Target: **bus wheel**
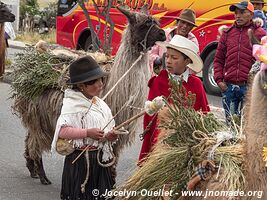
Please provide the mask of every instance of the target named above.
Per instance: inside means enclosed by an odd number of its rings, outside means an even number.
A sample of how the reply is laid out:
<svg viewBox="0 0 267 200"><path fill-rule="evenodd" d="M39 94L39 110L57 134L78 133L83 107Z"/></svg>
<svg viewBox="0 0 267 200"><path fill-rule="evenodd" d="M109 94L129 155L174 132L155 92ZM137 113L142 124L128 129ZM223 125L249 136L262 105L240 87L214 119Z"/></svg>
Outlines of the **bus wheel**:
<svg viewBox="0 0 267 200"><path fill-rule="evenodd" d="M213 64L216 51L216 48L209 53L204 62L203 75L203 83L207 93L210 94L219 96L221 93L219 88L216 83L214 79L214 68Z"/></svg>
<svg viewBox="0 0 267 200"><path fill-rule="evenodd" d="M91 37L90 36L86 39L84 47L84 51L92 51L93 50L92 41Z"/></svg>

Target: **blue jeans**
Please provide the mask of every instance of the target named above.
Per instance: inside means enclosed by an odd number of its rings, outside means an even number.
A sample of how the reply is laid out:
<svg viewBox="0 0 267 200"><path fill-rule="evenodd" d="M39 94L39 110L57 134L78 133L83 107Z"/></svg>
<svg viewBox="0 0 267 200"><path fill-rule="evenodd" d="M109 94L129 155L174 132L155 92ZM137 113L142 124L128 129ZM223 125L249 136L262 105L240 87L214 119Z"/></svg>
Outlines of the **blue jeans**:
<svg viewBox="0 0 267 200"><path fill-rule="evenodd" d="M241 86L232 84L227 84L228 87L226 91L222 93L222 99L223 107L225 112L226 122L230 122L231 120L231 116L235 114L236 115L241 116L241 109L243 108L243 104L247 88L246 84Z"/></svg>

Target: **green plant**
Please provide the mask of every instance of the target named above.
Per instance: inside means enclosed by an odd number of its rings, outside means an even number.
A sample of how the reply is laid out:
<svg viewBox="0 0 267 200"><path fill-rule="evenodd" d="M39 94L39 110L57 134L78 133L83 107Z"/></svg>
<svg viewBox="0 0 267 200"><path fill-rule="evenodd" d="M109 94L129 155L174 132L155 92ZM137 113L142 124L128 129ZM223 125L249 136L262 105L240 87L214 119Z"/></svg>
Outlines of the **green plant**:
<svg viewBox="0 0 267 200"><path fill-rule="evenodd" d="M52 2L47 4L49 5L45 7L44 8L41 12L40 14L41 14L42 19L46 22L48 27L51 28L51 27L55 28L56 26L56 22L57 8L57 4L56 2Z"/></svg>
<svg viewBox="0 0 267 200"><path fill-rule="evenodd" d="M20 3L20 17L23 18L26 16L26 12L27 13L31 16L33 16L37 14L39 14L39 5L37 0L21 0Z"/></svg>

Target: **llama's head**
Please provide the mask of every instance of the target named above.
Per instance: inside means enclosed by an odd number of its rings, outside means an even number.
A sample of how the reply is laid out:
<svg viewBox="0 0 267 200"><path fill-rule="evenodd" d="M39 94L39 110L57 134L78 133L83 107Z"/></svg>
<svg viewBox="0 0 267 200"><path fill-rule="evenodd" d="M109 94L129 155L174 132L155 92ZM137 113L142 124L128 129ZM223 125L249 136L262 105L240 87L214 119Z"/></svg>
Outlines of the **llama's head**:
<svg viewBox="0 0 267 200"><path fill-rule="evenodd" d="M145 49L147 49L155 45L155 42L160 41L165 41L166 39L165 33L159 26L159 24L157 20L156 20L151 16L147 14L146 9L145 7L140 10L140 12L132 12L121 7L117 7L119 11L123 13L128 19L129 24L128 27L130 29L131 35L131 42L135 47L136 43L138 46L138 50L141 51Z"/></svg>
<svg viewBox="0 0 267 200"><path fill-rule="evenodd" d="M0 3L0 23L9 22L14 22L15 20L15 15L11 13L11 12L6 5L7 4L5 4L1 2Z"/></svg>

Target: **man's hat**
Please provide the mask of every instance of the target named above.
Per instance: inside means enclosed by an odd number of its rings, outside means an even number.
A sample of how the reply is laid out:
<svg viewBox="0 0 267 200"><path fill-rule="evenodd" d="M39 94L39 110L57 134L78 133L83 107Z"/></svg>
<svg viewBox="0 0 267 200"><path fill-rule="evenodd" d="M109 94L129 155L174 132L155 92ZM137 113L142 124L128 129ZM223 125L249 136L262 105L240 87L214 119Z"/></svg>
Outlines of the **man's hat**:
<svg viewBox="0 0 267 200"><path fill-rule="evenodd" d="M236 4L230 6L229 9L231 12L234 12L237 8L242 10L246 10L246 9L252 12L254 12L254 6L252 5L253 4L247 1L241 1L240 3Z"/></svg>
<svg viewBox="0 0 267 200"><path fill-rule="evenodd" d="M108 75L108 73L103 71L95 60L90 56L87 56L79 58L77 60L70 64L69 69L70 79L66 82L69 84L74 84L83 83L101 78Z"/></svg>
<svg viewBox="0 0 267 200"><path fill-rule="evenodd" d="M254 3L265 4L264 0L250 0L251 3Z"/></svg>
<svg viewBox="0 0 267 200"><path fill-rule="evenodd" d="M167 48L171 48L183 53L191 59L192 63L188 64L189 69L190 68L197 73L201 71L203 67L203 62L199 55L198 54L199 49L197 45L193 42L185 37L179 35L175 35L171 40L170 42L156 42L162 47Z"/></svg>
<svg viewBox="0 0 267 200"><path fill-rule="evenodd" d="M194 11L190 9L185 9L183 10L182 10L180 14L177 18L177 20L182 20L187 22L197 27L196 23L195 25L196 16Z"/></svg>

